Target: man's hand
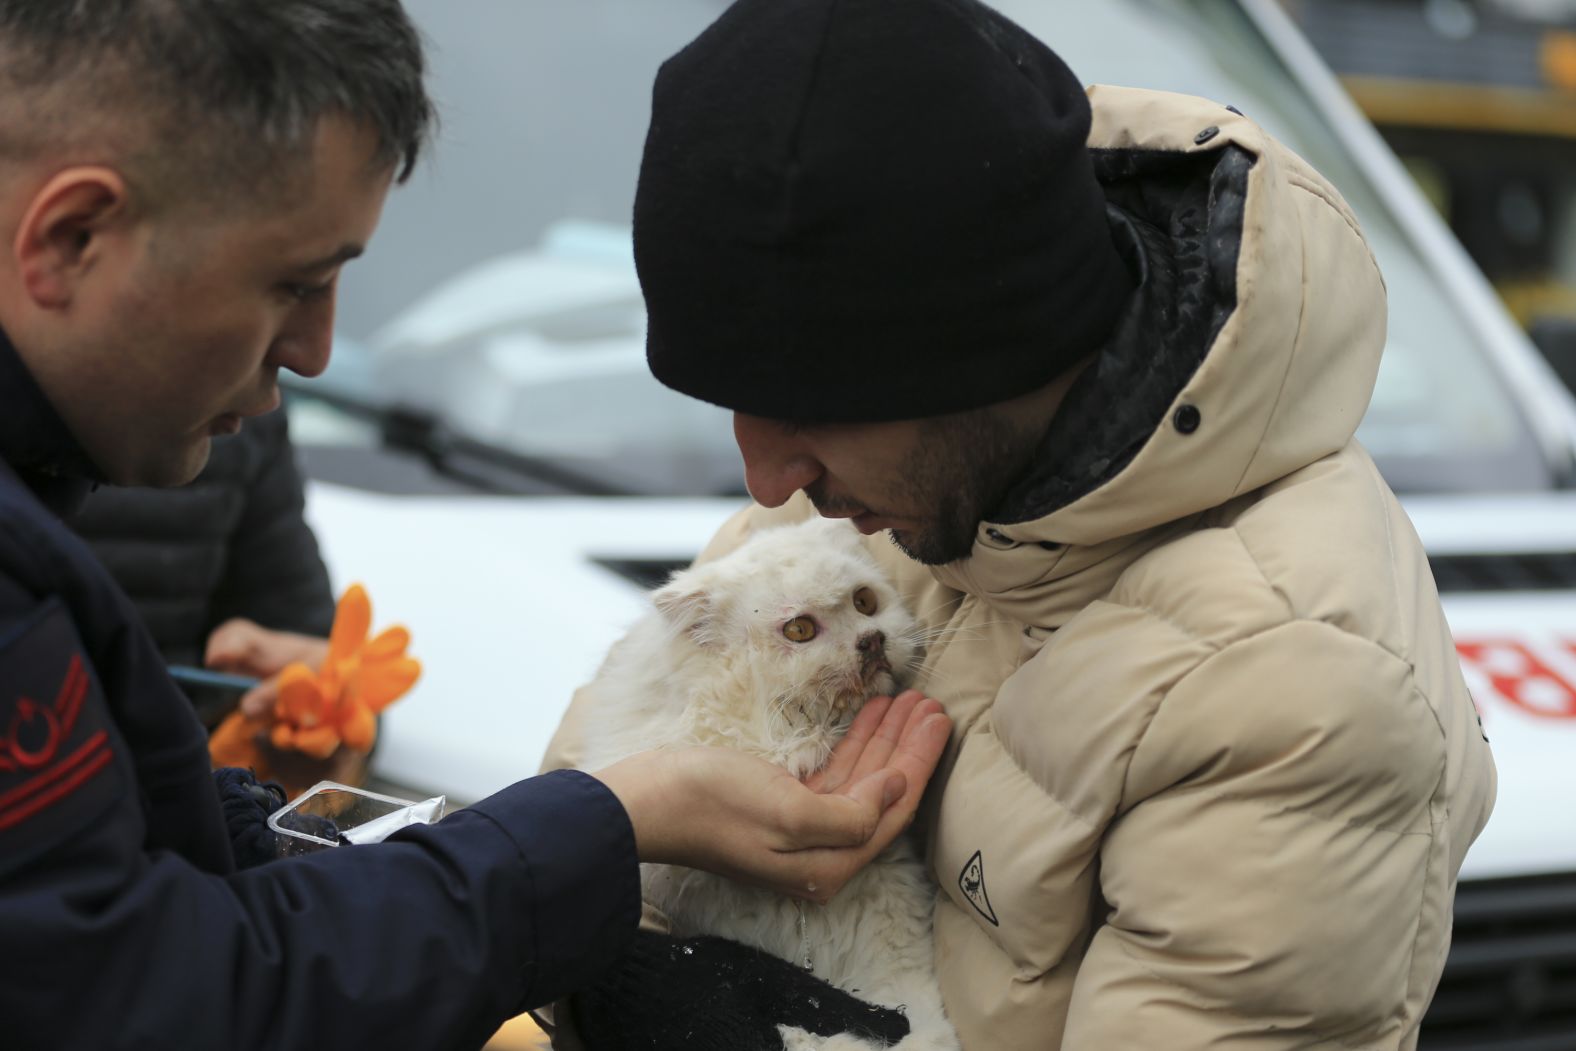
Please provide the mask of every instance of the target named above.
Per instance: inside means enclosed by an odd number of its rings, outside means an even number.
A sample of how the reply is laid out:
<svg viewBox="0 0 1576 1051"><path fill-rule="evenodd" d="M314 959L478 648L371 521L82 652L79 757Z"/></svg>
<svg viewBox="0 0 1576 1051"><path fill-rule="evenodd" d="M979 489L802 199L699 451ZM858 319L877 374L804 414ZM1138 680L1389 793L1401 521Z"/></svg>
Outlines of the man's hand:
<svg viewBox="0 0 1576 1051"><path fill-rule="evenodd" d="M911 690L894 699L876 698L867 703L823 770L803 784L780 767L726 748L698 748L637 754L595 774L621 799L633 822L640 859L703 869L799 898L825 903L908 826L950 733L951 723L938 702Z"/></svg>
<svg viewBox="0 0 1576 1051"><path fill-rule="evenodd" d="M235 618L219 626L209 637L204 660L206 666L217 670L260 677L263 681L245 695L240 703L241 711L249 718L260 718L271 713L278 696L278 675L289 664L301 662L316 670L327 657L328 643L326 639L289 632L269 630L245 618Z"/></svg>

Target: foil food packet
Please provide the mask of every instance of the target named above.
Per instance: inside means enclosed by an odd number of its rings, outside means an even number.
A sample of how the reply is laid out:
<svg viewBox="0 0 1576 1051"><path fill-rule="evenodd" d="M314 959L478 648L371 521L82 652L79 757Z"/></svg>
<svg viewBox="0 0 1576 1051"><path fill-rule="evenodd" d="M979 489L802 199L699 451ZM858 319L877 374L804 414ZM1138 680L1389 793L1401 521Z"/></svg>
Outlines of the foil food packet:
<svg viewBox="0 0 1576 1051"><path fill-rule="evenodd" d="M415 824L438 822L446 813L446 797L441 795L424 800L414 801L376 793L329 781L318 783L291 803L269 816L268 826L276 835L276 856L281 857L297 856L341 845L354 845L380 842L399 829Z"/></svg>

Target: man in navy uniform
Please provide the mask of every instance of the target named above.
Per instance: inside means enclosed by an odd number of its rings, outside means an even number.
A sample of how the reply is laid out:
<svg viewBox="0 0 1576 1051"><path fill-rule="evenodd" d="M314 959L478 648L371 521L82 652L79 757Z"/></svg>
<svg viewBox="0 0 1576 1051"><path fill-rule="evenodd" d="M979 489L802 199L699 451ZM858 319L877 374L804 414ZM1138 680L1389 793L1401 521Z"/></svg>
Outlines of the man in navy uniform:
<svg viewBox="0 0 1576 1051"><path fill-rule="evenodd" d="M710 867L787 890L836 887L906 824L948 730L934 703L911 695L870 708L838 758L837 791L815 792L777 770L731 754L698 751L640 756L594 776L565 772L519 783L434 826L405 831L387 842L239 869L200 728L124 595L59 520L95 482L168 485L188 482L204 464L211 439L277 407L279 369L315 376L327 365L337 273L369 241L391 183L408 175L431 124L419 39L395 0L0 0L0 828L0 1028L6 1048L476 1047L506 1017L590 982L638 941L638 858ZM716 968L740 963L738 947L698 944L682 955ZM819 995L823 1016L806 1021L785 1001L782 1020L840 1031L839 1002ZM792 965L755 961L779 992L796 981ZM707 1023L727 1017L730 1005L715 1000Z"/></svg>

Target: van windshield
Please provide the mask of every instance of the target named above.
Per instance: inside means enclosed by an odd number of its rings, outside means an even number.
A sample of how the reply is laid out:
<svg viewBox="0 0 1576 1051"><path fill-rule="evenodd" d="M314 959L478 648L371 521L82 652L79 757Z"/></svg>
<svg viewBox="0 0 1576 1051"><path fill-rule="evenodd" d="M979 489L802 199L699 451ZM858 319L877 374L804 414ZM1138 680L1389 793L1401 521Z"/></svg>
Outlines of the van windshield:
<svg viewBox="0 0 1576 1051"><path fill-rule="evenodd" d="M742 473L726 413L666 391L645 370L643 312L628 241L628 223L655 67L727 7L723 0L529 0L411 0L410 8L435 45L435 83L444 110L445 130L432 162L391 198L374 250L344 275L341 323L344 337L326 381L374 402L415 404L444 419L457 431L647 495L742 494ZM1358 433L1395 489L1402 492L1542 489L1552 485L1551 473L1514 401L1452 301L1327 124L1233 0L996 0L995 6L1049 42L1085 81L1181 91L1234 105L1305 157L1340 189L1358 215L1386 278L1390 304L1388 342L1374 399Z"/></svg>

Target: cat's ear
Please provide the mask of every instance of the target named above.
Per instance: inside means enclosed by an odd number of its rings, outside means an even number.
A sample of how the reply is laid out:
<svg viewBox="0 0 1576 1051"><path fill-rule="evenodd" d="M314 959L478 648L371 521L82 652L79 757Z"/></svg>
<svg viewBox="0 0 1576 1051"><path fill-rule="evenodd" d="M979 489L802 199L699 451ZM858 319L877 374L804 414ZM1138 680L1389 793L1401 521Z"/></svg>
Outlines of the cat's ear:
<svg viewBox="0 0 1576 1051"><path fill-rule="evenodd" d="M652 594L653 603L674 628L685 631L701 644L707 642L714 610L712 597L704 585L689 574L679 574L670 582Z"/></svg>

